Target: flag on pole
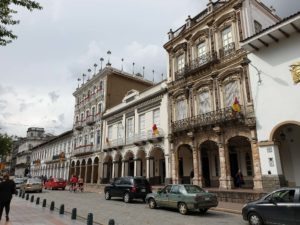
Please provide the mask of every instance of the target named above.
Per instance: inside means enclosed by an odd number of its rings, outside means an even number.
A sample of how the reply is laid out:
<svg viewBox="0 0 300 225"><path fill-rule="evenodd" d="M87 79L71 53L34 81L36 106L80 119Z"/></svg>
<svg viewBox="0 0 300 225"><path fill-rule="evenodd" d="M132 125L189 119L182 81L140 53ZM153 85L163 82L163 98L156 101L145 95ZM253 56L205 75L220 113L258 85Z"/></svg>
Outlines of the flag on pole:
<svg viewBox="0 0 300 225"><path fill-rule="evenodd" d="M234 102L232 106L232 110L235 112L240 112L241 110L241 108L238 100L236 96Z"/></svg>
<svg viewBox="0 0 300 225"><path fill-rule="evenodd" d="M159 131L156 125L157 124L153 124L152 128L152 132L153 136L157 136L159 133Z"/></svg>

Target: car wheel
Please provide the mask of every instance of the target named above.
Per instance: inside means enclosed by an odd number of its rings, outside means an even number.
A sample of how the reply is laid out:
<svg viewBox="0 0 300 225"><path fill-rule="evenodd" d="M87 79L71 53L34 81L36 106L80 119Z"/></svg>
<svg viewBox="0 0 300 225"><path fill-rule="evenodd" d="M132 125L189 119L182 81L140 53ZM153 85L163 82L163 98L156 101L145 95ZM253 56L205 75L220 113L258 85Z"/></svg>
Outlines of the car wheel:
<svg viewBox="0 0 300 225"><path fill-rule="evenodd" d="M200 213L206 213L208 210L208 208L202 208L204 209L199 209Z"/></svg>
<svg viewBox="0 0 300 225"><path fill-rule="evenodd" d="M149 205L150 210L151 209L155 209L157 205L155 200L152 198L150 199L149 199L148 203Z"/></svg>
<svg viewBox="0 0 300 225"><path fill-rule="evenodd" d="M105 191L105 198L106 200L110 200L111 198L111 196L108 190L106 193Z"/></svg>
<svg viewBox="0 0 300 225"><path fill-rule="evenodd" d="M188 210L186 204L181 202L181 203L178 204L178 209L180 213L180 214L185 215L187 214Z"/></svg>
<svg viewBox="0 0 300 225"><path fill-rule="evenodd" d="M261 218L257 213L253 212L248 215L248 220L250 225L262 225L263 223L262 219Z"/></svg>
<svg viewBox="0 0 300 225"><path fill-rule="evenodd" d="M125 203L129 203L131 201L130 196L128 192L127 191L124 195L124 201Z"/></svg>

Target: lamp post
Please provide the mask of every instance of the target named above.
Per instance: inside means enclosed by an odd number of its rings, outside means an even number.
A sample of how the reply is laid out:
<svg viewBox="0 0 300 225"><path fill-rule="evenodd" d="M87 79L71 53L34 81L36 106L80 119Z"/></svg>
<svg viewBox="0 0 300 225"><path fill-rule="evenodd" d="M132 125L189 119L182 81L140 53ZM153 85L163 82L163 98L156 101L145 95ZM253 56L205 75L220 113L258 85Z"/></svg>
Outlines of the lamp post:
<svg viewBox="0 0 300 225"><path fill-rule="evenodd" d="M134 74L134 69L135 63L134 62L132 63L133 67L133 76Z"/></svg>
<svg viewBox="0 0 300 225"><path fill-rule="evenodd" d="M87 70L89 74L88 79L89 80L90 79L91 69L90 68Z"/></svg>
<svg viewBox="0 0 300 225"><path fill-rule="evenodd" d="M96 70L98 65L95 63L94 66L94 77L96 74Z"/></svg>
<svg viewBox="0 0 300 225"><path fill-rule="evenodd" d="M143 71L143 75L142 73L144 79L144 76L145 66L142 67Z"/></svg>
<svg viewBox="0 0 300 225"><path fill-rule="evenodd" d="M121 61L121 71L123 71L123 66L124 58L122 58Z"/></svg>
<svg viewBox="0 0 300 225"><path fill-rule="evenodd" d="M86 76L87 75L83 73L82 75L83 79L83 83L81 84L84 84L84 79Z"/></svg>
<svg viewBox="0 0 300 225"><path fill-rule="evenodd" d="M155 71L153 70L152 69L153 76L153 80L152 80L154 84L154 75Z"/></svg>
<svg viewBox="0 0 300 225"><path fill-rule="evenodd" d="M77 79L78 83L78 87L79 89L81 79L79 78Z"/></svg>
<svg viewBox="0 0 300 225"><path fill-rule="evenodd" d="M108 59L107 66L111 66L110 59L111 51L109 50L107 51Z"/></svg>

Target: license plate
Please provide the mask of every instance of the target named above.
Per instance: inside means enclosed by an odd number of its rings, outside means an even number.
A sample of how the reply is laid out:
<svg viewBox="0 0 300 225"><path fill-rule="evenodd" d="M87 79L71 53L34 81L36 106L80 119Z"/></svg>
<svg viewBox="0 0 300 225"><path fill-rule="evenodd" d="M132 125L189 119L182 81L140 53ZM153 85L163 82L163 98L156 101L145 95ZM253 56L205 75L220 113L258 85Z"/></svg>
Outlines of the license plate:
<svg viewBox="0 0 300 225"><path fill-rule="evenodd" d="M209 197L205 197L205 200L208 201L211 199Z"/></svg>
<svg viewBox="0 0 300 225"><path fill-rule="evenodd" d="M146 189L141 189L141 192L146 192Z"/></svg>

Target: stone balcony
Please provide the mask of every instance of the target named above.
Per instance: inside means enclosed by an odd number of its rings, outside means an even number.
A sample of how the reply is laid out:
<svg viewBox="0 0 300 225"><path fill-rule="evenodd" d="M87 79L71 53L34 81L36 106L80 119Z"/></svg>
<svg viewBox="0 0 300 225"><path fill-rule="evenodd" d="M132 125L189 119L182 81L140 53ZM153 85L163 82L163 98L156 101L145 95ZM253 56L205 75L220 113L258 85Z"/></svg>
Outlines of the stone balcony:
<svg viewBox="0 0 300 225"><path fill-rule="evenodd" d="M176 132L192 130L199 128L207 127L211 126L212 127L217 126L228 125L228 123L232 123L251 126L255 126L255 118L253 106L245 107L241 106L241 112L234 112L231 107L229 107L213 111L207 113L194 116L184 119L177 121L171 122L172 133Z"/></svg>
<svg viewBox="0 0 300 225"><path fill-rule="evenodd" d="M90 126L93 125L96 121L95 117L96 118L97 117L93 115L89 115L86 119L86 125Z"/></svg>
<svg viewBox="0 0 300 225"><path fill-rule="evenodd" d="M122 149L122 147L123 147L125 143L124 138L116 138L118 139L109 140L105 143L103 147L103 151L115 150Z"/></svg>
<svg viewBox="0 0 300 225"><path fill-rule="evenodd" d="M77 156L86 155L90 154L94 152L94 146L93 144L89 144L87 145L83 145L75 147L75 148L72 152L72 156Z"/></svg>
<svg viewBox="0 0 300 225"><path fill-rule="evenodd" d="M74 125L74 128L77 130L82 130L83 129L84 121L76 121Z"/></svg>

